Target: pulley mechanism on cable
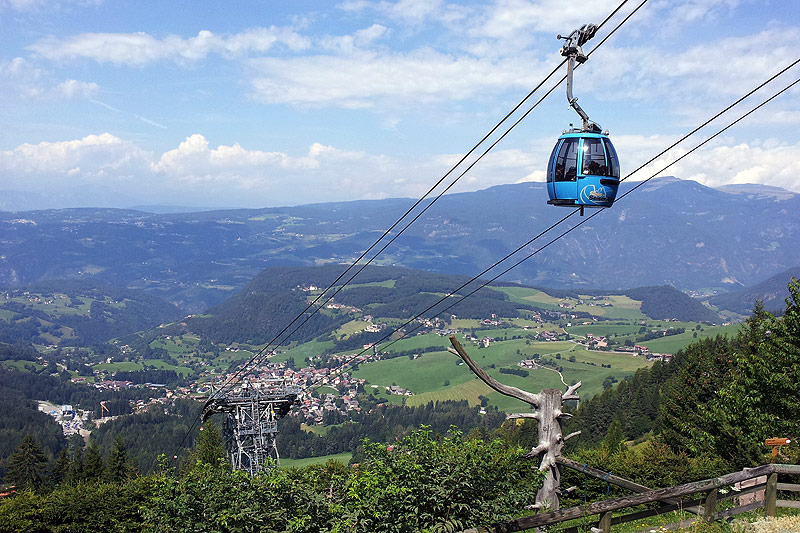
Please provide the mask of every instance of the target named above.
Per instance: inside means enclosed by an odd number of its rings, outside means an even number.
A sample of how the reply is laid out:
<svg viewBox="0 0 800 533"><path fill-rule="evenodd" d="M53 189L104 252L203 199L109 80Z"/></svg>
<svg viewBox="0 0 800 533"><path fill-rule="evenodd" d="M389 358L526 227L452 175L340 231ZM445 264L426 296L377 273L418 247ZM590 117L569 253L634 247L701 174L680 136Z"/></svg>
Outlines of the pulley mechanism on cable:
<svg viewBox="0 0 800 533"><path fill-rule="evenodd" d="M566 89L567 99L570 105L582 119L582 127L576 128L570 123L570 129L564 131L557 141L549 160L547 172L547 188L549 196L548 204L569 207L580 207L582 216L584 207L611 207L616 196L620 180L620 168L617 155L607 131L603 131L599 125L589 120L589 116L578 104L572 93L573 70L576 62L583 63L589 58L583 53L581 46L594 36L598 27L593 24L586 24L565 37L558 34L558 38L566 41L560 51L561 55L567 57L567 72Z"/></svg>

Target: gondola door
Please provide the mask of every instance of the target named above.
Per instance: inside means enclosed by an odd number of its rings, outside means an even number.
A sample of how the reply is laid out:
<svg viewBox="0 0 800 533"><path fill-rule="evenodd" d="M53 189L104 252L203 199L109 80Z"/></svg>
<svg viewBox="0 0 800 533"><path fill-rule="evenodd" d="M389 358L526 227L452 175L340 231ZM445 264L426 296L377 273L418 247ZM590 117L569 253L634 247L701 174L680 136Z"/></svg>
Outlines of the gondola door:
<svg viewBox="0 0 800 533"><path fill-rule="evenodd" d="M548 170L548 192L552 203L566 203L573 204L578 195L577 173L580 138L576 137L566 137L560 139L553 151Z"/></svg>

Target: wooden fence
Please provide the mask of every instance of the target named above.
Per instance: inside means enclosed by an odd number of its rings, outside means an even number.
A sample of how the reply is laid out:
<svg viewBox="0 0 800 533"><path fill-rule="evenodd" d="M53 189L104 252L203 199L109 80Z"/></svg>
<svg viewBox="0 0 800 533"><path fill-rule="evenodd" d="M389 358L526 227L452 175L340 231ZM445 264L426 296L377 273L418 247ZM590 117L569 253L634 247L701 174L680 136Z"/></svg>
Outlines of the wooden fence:
<svg viewBox="0 0 800 533"><path fill-rule="evenodd" d="M775 516L776 507L787 507L800 509L800 501L779 499L778 492L800 492L800 484L778 482L778 475L800 475L800 465L769 464L759 467L749 468L715 478L654 490L639 491L646 488L639 485L626 487L639 493L632 495L534 515L466 530L462 533L505 533L558 524L579 518L599 516L593 529L608 533L613 525L629 522L679 510L687 510L696 513L698 517L671 524L658 526L667 530L672 530L690 526L699 519L709 522L734 516L738 514L764 508L766 516ZM644 505L656 507L614 516L613 513ZM723 493L720 489L731 488L743 482L752 484L740 490L728 490ZM719 504L730 499L732 504L718 511ZM578 527L564 528L565 533L578 532Z"/></svg>

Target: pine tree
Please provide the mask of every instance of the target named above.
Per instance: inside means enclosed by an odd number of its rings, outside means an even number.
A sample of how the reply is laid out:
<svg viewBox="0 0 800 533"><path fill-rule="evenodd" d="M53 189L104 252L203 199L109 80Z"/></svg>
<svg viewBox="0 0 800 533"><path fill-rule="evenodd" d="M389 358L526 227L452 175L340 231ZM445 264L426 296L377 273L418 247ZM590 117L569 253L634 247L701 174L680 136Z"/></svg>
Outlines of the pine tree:
<svg viewBox="0 0 800 533"><path fill-rule="evenodd" d="M609 454L613 454L625 448L625 436L623 432L622 425L619 419L614 419L609 427L601 446L608 451Z"/></svg>
<svg viewBox="0 0 800 533"><path fill-rule="evenodd" d="M109 454L106 466L105 477L108 481L115 482L122 482L131 478L135 472L135 468L131 462L123 439L118 433L115 437L113 446Z"/></svg>
<svg viewBox="0 0 800 533"><path fill-rule="evenodd" d="M6 477L7 482L14 485L19 489L39 489L43 485L46 468L48 463L47 458L39 444L34 441L31 435L27 435L20 443L8 459L6 465L7 472Z"/></svg>
<svg viewBox="0 0 800 533"><path fill-rule="evenodd" d="M714 448L715 440L720 431L720 418L714 408L714 402L718 397L720 391L735 373L735 357L733 344L726 338L720 336L695 342L677 353L671 364L675 366L675 372L667 381L662 389L662 396L659 414L663 440L675 449L688 451L695 456L699 456Z"/></svg>
<svg viewBox="0 0 800 533"><path fill-rule="evenodd" d="M67 448L62 448L52 468L50 476L50 480L53 485L58 486L68 478L71 462Z"/></svg>
<svg viewBox="0 0 800 533"><path fill-rule="evenodd" d="M86 450L84 461L84 479L91 481L97 481L103 477L104 469L104 461L99 446L95 440L91 440Z"/></svg>
<svg viewBox="0 0 800 533"><path fill-rule="evenodd" d="M213 465L218 465L225 459L226 453L219 427L210 419L201 430L191 454L191 464L196 464L200 462Z"/></svg>
<svg viewBox="0 0 800 533"><path fill-rule="evenodd" d="M85 471L84 455L82 446L77 446L70 445L70 464L66 478L67 483L73 485L85 479Z"/></svg>

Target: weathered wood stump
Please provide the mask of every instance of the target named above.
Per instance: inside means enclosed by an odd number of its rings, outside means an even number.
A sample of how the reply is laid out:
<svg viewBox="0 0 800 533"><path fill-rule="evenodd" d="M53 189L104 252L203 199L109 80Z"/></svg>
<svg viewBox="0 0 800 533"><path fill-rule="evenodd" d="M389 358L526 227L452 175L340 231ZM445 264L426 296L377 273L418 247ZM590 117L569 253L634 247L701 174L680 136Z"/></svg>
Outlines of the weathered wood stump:
<svg viewBox="0 0 800 533"><path fill-rule="evenodd" d="M545 472L545 479L543 485L537 493L535 507L541 510L555 510L559 509L560 475L558 461L565 441L580 433L578 432L563 437L561 421L572 416L562 411L564 400L578 400L579 396L575 392L581 385L581 381L568 387L565 393L558 389L545 389L536 394L502 384L487 374L481 367L476 364L452 334L450 340L454 349L449 351L460 356L478 378L500 393L526 402L534 408L534 412L509 415L508 419L521 418L532 418L538 421L538 444L525 456L539 458L539 470Z"/></svg>

